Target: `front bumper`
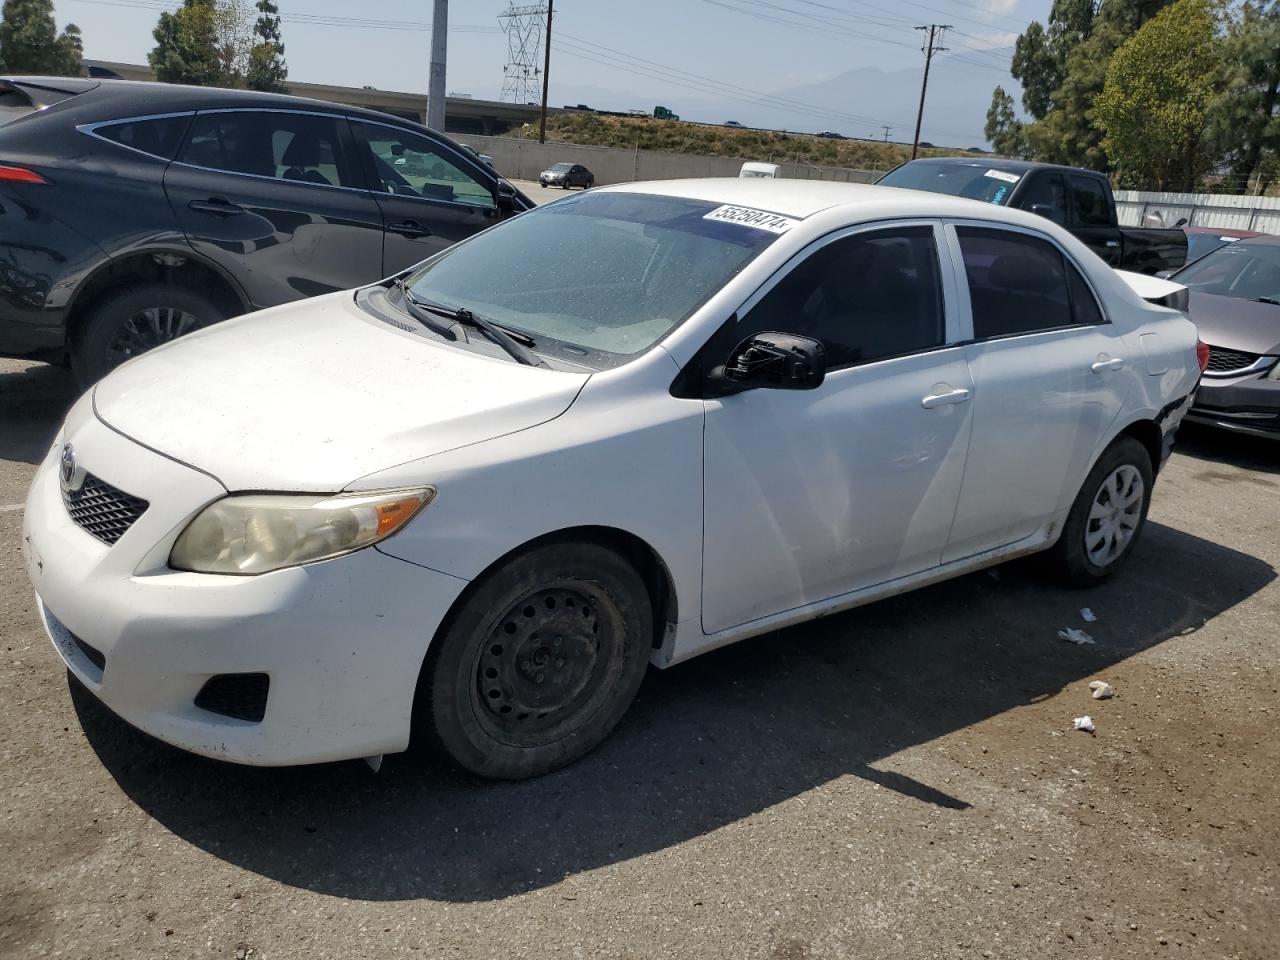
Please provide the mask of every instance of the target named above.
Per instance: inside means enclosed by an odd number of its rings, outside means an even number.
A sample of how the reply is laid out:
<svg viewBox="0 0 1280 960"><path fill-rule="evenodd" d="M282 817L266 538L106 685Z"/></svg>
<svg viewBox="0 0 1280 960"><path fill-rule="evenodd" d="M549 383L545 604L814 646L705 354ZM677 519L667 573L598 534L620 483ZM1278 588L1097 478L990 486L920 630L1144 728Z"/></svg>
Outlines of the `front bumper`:
<svg viewBox="0 0 1280 960"><path fill-rule="evenodd" d="M85 414L82 402L65 428L82 465L109 483L150 501L148 509L112 547L99 542L70 520L61 498L57 467L62 437L38 470L28 500L23 533L24 554L46 630L67 667L111 709L135 727L174 745L209 757L256 765L281 765L338 760L403 750L408 743L416 682L429 640L466 582L368 549L333 560L251 577L219 576L173 571L164 564L173 542L193 514L226 491L211 477L136 445ZM270 682L262 721L237 720L194 705L207 680L219 674L266 673ZM82 645L99 655L100 668Z"/></svg>
<svg viewBox="0 0 1280 960"><path fill-rule="evenodd" d="M1280 439L1280 380L1268 379L1266 375L1252 374L1248 377L1237 379L1202 378L1195 405L1187 415L1188 420L1243 434Z"/></svg>

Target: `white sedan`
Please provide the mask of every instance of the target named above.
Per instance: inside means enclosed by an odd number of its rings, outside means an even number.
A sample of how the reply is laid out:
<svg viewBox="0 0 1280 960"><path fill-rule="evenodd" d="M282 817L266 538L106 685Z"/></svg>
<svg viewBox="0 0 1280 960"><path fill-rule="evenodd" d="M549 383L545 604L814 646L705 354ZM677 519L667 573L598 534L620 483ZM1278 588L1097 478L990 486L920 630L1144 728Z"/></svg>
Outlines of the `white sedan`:
<svg viewBox="0 0 1280 960"><path fill-rule="evenodd" d="M1144 522L1155 477L1200 377L1196 330L1180 312L1148 303L1070 234L1037 216L929 193L847 184L737 179L633 184L567 197L481 233L388 282L257 313L196 333L123 365L74 406L35 478L25 516L25 557L47 631L72 674L125 720L172 744L209 756L264 766L378 756L405 749L415 728L464 769L514 779L552 770L590 751L624 715L650 662L664 668L715 647L1038 551L1051 550L1065 575L1084 585L1105 579L1130 555Z"/></svg>

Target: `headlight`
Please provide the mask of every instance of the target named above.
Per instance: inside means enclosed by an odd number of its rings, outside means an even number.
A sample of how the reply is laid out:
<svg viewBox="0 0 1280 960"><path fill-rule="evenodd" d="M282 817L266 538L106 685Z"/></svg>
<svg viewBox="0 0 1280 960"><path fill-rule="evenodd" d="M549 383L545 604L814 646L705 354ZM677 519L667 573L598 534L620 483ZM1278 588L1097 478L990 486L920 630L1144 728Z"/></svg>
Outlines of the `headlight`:
<svg viewBox="0 0 1280 960"><path fill-rule="evenodd" d="M379 542L399 530L435 497L434 487L330 496L268 494L232 495L210 504L189 523L174 545L169 562L174 569L206 573L231 574L257 574L339 556Z"/></svg>

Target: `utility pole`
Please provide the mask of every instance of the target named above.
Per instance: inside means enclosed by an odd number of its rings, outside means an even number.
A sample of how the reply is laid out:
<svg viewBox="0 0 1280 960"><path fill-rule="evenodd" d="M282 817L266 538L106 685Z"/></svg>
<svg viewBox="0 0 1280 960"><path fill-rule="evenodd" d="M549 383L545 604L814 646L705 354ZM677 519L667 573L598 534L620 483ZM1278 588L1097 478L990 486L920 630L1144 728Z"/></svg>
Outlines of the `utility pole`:
<svg viewBox="0 0 1280 960"><path fill-rule="evenodd" d="M922 120L930 66L932 58L935 53L943 52L948 49L940 45L945 32L952 25L931 24L927 26L919 26L914 29L929 32L926 44L922 49L926 55L926 59L912 151L912 160L916 159L918 153Z"/></svg>
<svg viewBox="0 0 1280 960"><path fill-rule="evenodd" d="M884 133L884 142L888 142L892 127L891 125L882 125L882 129Z"/></svg>
<svg viewBox="0 0 1280 960"><path fill-rule="evenodd" d="M445 133L446 107L446 72L447 50L448 0L434 0L434 4L427 112L427 127L440 133Z"/></svg>
<svg viewBox="0 0 1280 960"><path fill-rule="evenodd" d="M552 31L552 22L553 0L548 0L547 10L545 51L540 119L539 142L545 144L545 137L548 97Z"/></svg>

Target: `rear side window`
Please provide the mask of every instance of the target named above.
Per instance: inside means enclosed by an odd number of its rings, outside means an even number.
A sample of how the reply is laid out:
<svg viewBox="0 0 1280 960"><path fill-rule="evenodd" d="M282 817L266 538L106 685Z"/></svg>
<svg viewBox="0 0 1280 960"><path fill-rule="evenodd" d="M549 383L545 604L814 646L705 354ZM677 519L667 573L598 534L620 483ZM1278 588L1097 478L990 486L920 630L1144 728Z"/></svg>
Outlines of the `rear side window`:
<svg viewBox="0 0 1280 960"><path fill-rule="evenodd" d="M191 165L229 172L327 186L364 187L349 175L341 153L337 119L328 116L262 111L238 111L234 112L199 114L193 120L188 138L179 156L180 161Z"/></svg>
<svg viewBox="0 0 1280 960"><path fill-rule="evenodd" d="M1025 334L1071 326L1102 323L1104 319L1088 284L1057 247L1047 241L1023 234L994 229L958 227L956 231L963 256L970 295L975 338L979 340Z"/></svg>
<svg viewBox="0 0 1280 960"><path fill-rule="evenodd" d="M823 342L829 365L834 368L940 347L945 341L944 315L936 248L932 227L911 227L855 235L836 240L819 249L791 271L744 317L737 334L742 337L765 331L777 331L803 335Z"/></svg>
<svg viewBox="0 0 1280 960"><path fill-rule="evenodd" d="M94 131L99 137L167 161L173 159L191 120L189 115L135 120L100 126Z"/></svg>
<svg viewBox="0 0 1280 960"><path fill-rule="evenodd" d="M1071 185L1074 221L1079 226L1111 226L1110 210L1106 193L1101 182L1093 177L1071 176Z"/></svg>

